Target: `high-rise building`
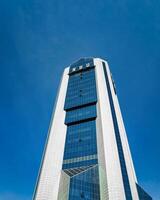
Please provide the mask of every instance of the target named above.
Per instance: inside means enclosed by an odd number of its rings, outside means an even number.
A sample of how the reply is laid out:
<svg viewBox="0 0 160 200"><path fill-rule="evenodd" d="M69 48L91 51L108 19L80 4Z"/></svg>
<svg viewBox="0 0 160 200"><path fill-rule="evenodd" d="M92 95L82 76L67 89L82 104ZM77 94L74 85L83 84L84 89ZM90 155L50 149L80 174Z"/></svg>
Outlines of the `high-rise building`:
<svg viewBox="0 0 160 200"><path fill-rule="evenodd" d="M119 105L114 82L106 61L98 58L82 58L69 66L64 70L51 122L48 135L41 166L33 199L36 200L150 200L152 199L138 184L133 164L121 113Z"/></svg>

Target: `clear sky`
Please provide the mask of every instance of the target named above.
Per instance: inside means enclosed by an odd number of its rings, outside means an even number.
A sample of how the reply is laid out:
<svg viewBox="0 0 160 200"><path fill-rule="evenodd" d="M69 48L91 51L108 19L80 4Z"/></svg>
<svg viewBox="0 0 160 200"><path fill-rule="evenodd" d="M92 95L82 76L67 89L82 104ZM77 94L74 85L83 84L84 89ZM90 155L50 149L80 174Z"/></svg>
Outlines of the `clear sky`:
<svg viewBox="0 0 160 200"><path fill-rule="evenodd" d="M102 0L98 1L92 0L45 0L1 0L0 3L0 156L1 160L0 167L0 200L27 200L31 199L38 171L52 111L61 75L64 68L77 59L84 56L89 56L100 57L108 60L113 76L115 80L119 99L137 175L140 184L153 196L155 200L160 200L160 108L159 104L160 100L160 58L159 54L160 50L160 1L152 0Z"/></svg>

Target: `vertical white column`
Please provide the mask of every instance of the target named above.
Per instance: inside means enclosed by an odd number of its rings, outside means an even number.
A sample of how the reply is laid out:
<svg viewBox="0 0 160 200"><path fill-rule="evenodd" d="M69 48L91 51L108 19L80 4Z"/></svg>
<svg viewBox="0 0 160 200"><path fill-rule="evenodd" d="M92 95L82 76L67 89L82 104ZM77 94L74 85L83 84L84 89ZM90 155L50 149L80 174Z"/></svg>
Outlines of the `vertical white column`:
<svg viewBox="0 0 160 200"><path fill-rule="evenodd" d="M118 124L120 135L122 146L124 154L125 161L128 175L130 186L132 196L134 200L138 200L139 199L137 191L136 184L137 180L135 172L131 155L130 150L126 133L122 117L121 113L117 96L114 91L113 85L112 83L111 74L108 66L107 65L107 70L109 82L111 90L114 106L116 114Z"/></svg>
<svg viewBox="0 0 160 200"><path fill-rule="evenodd" d="M100 122L101 130L100 129L98 130L102 132L96 134L103 138L103 147L99 143L98 148L98 158L100 159L104 158L104 161L100 161L100 164L101 163L105 162L106 170L106 176L108 188L108 194L109 200L125 200L125 196L122 177L119 159L118 152L115 135L113 124L111 111L108 94L104 75L102 63L102 59L94 59L94 63L96 66L95 71L96 69L96 77L97 89L98 101L99 107L97 115L101 118ZM99 154L103 151L101 149L103 148L104 152L104 156L102 158Z"/></svg>
<svg viewBox="0 0 160 200"><path fill-rule="evenodd" d="M106 199L104 200L109 200L108 186L107 179L107 172L105 161L104 143L104 141L102 129L101 118L100 109L99 100L97 103L97 111L96 126L96 130L97 146L98 163L99 172L99 176L100 192L100 198L101 200Z"/></svg>
<svg viewBox="0 0 160 200"><path fill-rule="evenodd" d="M54 114L52 119L48 137L48 141L46 145L46 149L44 154L44 158L42 163L42 167L40 173L34 200L56 200L58 199L58 195L60 180L62 165L63 161L64 145L65 147L66 130L67 128L65 124L64 125L65 115L64 106L67 88L68 82L68 77L69 68L66 68L64 71L62 80L58 96Z"/></svg>

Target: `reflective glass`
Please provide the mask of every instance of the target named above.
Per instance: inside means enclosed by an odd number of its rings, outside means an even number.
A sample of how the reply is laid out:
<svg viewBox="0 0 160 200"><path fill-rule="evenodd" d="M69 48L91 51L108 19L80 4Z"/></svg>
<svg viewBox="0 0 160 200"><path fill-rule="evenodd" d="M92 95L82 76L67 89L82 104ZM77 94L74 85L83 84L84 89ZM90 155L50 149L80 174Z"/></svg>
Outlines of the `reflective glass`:
<svg viewBox="0 0 160 200"><path fill-rule="evenodd" d="M95 74L94 69L90 69L89 71L86 71L70 76L68 86L66 97L65 105L64 109L67 110L76 107L84 105L98 101L97 100L96 89L95 78Z"/></svg>
<svg viewBox="0 0 160 200"><path fill-rule="evenodd" d="M66 141L65 146L64 156L64 160L73 158L97 154L96 134L96 129L95 120L91 121L85 122L82 123L70 126L68 126L67 131Z"/></svg>
<svg viewBox="0 0 160 200"><path fill-rule="evenodd" d="M77 109L70 111L69 110L66 114L65 124L73 123L74 122L81 121L86 119L95 118L96 116L96 105L91 105L93 106L89 106Z"/></svg>
<svg viewBox="0 0 160 200"><path fill-rule="evenodd" d="M96 166L92 167L83 172L76 175L71 178L70 183L70 189L71 187L69 194L69 199L72 200L80 200L84 199L89 200L100 200L99 184L98 167L99 166Z"/></svg>
<svg viewBox="0 0 160 200"><path fill-rule="evenodd" d="M69 80L64 108L66 112L65 124L67 125L67 132L66 137L64 154L63 161L63 169L66 174L70 176L69 200L87 199L90 200L99 199L99 188L98 165L97 150L96 127L96 105L97 99L95 78L95 74L94 67L90 68L90 66L85 63L80 63L83 65L79 67L76 66L72 67L71 72L69 76ZM76 69L80 69L82 71L77 73ZM83 70L83 68L88 66L88 69Z"/></svg>

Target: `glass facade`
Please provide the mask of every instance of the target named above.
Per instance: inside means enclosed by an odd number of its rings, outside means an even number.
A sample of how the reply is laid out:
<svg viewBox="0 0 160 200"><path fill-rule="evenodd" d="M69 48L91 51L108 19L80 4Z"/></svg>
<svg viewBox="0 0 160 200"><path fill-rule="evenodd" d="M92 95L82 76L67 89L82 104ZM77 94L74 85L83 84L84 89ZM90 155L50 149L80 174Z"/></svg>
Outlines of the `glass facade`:
<svg viewBox="0 0 160 200"><path fill-rule="evenodd" d="M94 68L88 68L87 70L78 72L73 74L70 74L66 98L64 110L71 110L77 107L81 107L85 105L97 103L96 87L95 80L95 75Z"/></svg>
<svg viewBox="0 0 160 200"><path fill-rule="evenodd" d="M80 108L72 110L67 112L65 122L65 124L69 125L68 124L80 123L78 122L82 121L86 121L87 119L91 119L96 118L96 105L90 105L92 106L87 106Z"/></svg>
<svg viewBox="0 0 160 200"><path fill-rule="evenodd" d="M95 120L97 116L96 110L97 96L96 92L95 71L92 59L83 60L82 58L76 65L71 65L69 75L69 79L64 109L66 110L66 114L65 123L67 126L67 130L63 163L63 170L66 174L70 176L69 196L69 200L80 200L84 199L91 200L100 200L98 166L97 151L96 126Z"/></svg>
<svg viewBox="0 0 160 200"><path fill-rule="evenodd" d="M71 177L70 183L70 187L69 200L83 200L81 199L90 200L100 200L99 183L98 185L99 181L98 171L98 167L97 165L92 167L78 174L73 177Z"/></svg>
<svg viewBox="0 0 160 200"><path fill-rule="evenodd" d="M66 139L64 155L64 160L76 157L83 157L89 155L95 154L97 153L96 140L96 132L95 121L93 120L94 121L84 122L79 124L68 126L67 134Z"/></svg>

